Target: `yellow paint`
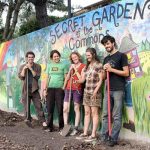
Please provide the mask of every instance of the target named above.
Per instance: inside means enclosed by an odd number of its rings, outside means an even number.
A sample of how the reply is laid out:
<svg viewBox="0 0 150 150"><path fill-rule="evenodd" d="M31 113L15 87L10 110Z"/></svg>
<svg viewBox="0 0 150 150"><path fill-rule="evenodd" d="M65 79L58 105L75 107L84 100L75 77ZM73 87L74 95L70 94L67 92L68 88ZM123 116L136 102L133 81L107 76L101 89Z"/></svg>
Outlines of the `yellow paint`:
<svg viewBox="0 0 150 150"><path fill-rule="evenodd" d="M47 75L45 72L46 70L46 64L41 64L41 79L42 81L46 79Z"/></svg>
<svg viewBox="0 0 150 150"><path fill-rule="evenodd" d="M127 55L128 60L129 59L131 59L131 54L129 52Z"/></svg>
<svg viewBox="0 0 150 150"><path fill-rule="evenodd" d="M3 49L5 44L3 42L0 46L0 57L2 53L2 51Z"/></svg>
<svg viewBox="0 0 150 150"><path fill-rule="evenodd" d="M143 72L148 73L148 68L150 68L150 51L146 51L138 53L140 61L143 65L142 68Z"/></svg>

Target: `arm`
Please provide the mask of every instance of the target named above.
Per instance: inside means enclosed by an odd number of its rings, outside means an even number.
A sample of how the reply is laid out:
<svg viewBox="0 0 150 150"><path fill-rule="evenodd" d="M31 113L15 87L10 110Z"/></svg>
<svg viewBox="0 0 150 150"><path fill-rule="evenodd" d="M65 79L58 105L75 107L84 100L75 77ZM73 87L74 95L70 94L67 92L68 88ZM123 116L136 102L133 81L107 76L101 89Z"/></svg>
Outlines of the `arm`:
<svg viewBox="0 0 150 150"><path fill-rule="evenodd" d="M80 83L84 83L85 81L85 71L84 73L85 69L84 67L81 72L81 75L78 81L76 82Z"/></svg>
<svg viewBox="0 0 150 150"><path fill-rule="evenodd" d="M48 85L50 81L49 69L49 65L47 63L47 68L45 72L46 74L45 78L45 82L43 91L45 91L43 93L46 98L47 93Z"/></svg>
<svg viewBox="0 0 150 150"><path fill-rule="evenodd" d="M46 97L47 93L48 85L50 80L50 76L49 78L48 73L45 78L47 78L45 80L46 82L44 86L43 93L44 97Z"/></svg>
<svg viewBox="0 0 150 150"><path fill-rule="evenodd" d="M120 76L127 77L129 76L129 70L128 66L125 66L124 65L123 70L118 70L114 68L113 69L109 63L108 63L104 65L104 69L107 71L114 73Z"/></svg>
<svg viewBox="0 0 150 150"><path fill-rule="evenodd" d="M36 64L37 66L37 71L35 73L35 69L34 71L31 66L27 64L27 66L30 70L34 78L37 80L40 78L41 74L41 66Z"/></svg>
<svg viewBox="0 0 150 150"><path fill-rule="evenodd" d="M93 95L97 93L102 84L103 80L104 76L103 78L104 75L102 74L105 72L101 71L99 74L99 79L100 79L98 83L97 84L96 89L95 87L94 94Z"/></svg>
<svg viewBox="0 0 150 150"><path fill-rule="evenodd" d="M69 74L65 74L65 79L63 87L63 91L65 89L68 81L70 77L69 72L67 73Z"/></svg>
<svg viewBox="0 0 150 150"><path fill-rule="evenodd" d="M44 90L47 90L49 81L50 81L50 76L49 78L48 73L45 78Z"/></svg>
<svg viewBox="0 0 150 150"><path fill-rule="evenodd" d="M18 75L19 79L24 80L25 80L25 71L27 67L25 66L27 65L22 65L19 70Z"/></svg>

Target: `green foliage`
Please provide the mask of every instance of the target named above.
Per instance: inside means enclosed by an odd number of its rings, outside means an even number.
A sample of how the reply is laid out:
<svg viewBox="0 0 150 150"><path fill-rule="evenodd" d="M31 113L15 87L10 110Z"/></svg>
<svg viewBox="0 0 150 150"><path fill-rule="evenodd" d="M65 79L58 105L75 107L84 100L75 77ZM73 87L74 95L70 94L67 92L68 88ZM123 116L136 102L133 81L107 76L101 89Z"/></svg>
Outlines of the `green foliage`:
<svg viewBox="0 0 150 150"><path fill-rule="evenodd" d="M40 27L38 22L35 17L32 17L29 21L25 22L24 21L20 27L19 31L18 36L21 36L29 33L40 29L42 27ZM66 17L63 17L59 18L61 17L49 16L49 21L50 19L49 24L50 25L51 25L58 22L62 21L66 19Z"/></svg>
<svg viewBox="0 0 150 150"><path fill-rule="evenodd" d="M37 20L35 19L37 18L34 18L30 19L30 21L23 23L20 27L19 32L19 36L21 36L34 31L40 29L40 27Z"/></svg>
<svg viewBox="0 0 150 150"><path fill-rule="evenodd" d="M62 17L50 16L48 17L50 21L49 24L50 25L54 24L55 23L60 22L68 18L67 17L67 16Z"/></svg>
<svg viewBox="0 0 150 150"><path fill-rule="evenodd" d="M47 0L47 7L51 12L55 10L62 11L67 11L67 7L68 8L64 3L64 0Z"/></svg>

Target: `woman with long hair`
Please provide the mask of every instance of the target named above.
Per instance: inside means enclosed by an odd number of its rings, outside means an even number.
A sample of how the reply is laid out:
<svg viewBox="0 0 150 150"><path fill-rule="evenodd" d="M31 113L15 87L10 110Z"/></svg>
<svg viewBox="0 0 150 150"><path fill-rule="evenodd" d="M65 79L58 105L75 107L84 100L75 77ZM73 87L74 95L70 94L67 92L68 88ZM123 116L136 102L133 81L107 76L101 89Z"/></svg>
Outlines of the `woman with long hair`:
<svg viewBox="0 0 150 150"><path fill-rule="evenodd" d="M87 48L86 51L86 55L87 63L86 67L84 71L82 71L80 80L78 81L82 84L85 80L86 81L85 88L84 87L83 103L85 112L84 121L84 132L76 139L85 139L85 141L89 142L97 139L96 136L96 132L98 127L99 119L99 109L101 108L102 94L100 89L103 81L103 76L102 65L100 62L95 49L93 48ZM90 136L88 136L88 130L90 123L92 117L92 132Z"/></svg>

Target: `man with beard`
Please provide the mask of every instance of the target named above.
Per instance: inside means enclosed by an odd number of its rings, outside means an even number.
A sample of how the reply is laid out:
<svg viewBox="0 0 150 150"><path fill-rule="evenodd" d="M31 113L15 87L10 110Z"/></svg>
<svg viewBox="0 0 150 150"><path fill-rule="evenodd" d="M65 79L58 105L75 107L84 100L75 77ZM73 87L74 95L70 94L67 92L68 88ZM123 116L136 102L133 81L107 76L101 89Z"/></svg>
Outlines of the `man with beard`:
<svg viewBox="0 0 150 150"><path fill-rule="evenodd" d="M108 107L107 100L107 92L105 92L103 104L103 112L102 121L101 140L107 143L107 145L112 146L116 145L117 143L118 138L119 134L122 124L122 113L123 103L125 92L124 94L125 86L125 80L129 75L129 71L127 57L126 55L120 52L116 49L117 47L115 40L115 38L109 35L106 36L105 35L101 41L109 55L105 57L103 64L104 65L103 67L105 71L105 75L107 71L108 73L109 71L110 93L110 108L112 116L111 117L113 121L111 136L108 133L108 110L107 105ZM107 86L106 89L107 91Z"/></svg>
<svg viewBox="0 0 150 150"><path fill-rule="evenodd" d="M23 81L22 94L22 100L21 100L24 106L24 111L26 119L25 122L28 126L32 127L31 120L32 122L32 118L30 112L30 108L31 98L32 100L34 105L37 113L38 115L39 122L42 123L43 129L46 129L47 127L47 123L46 125L44 113L42 109L42 105L40 101L40 95L38 89L39 91L38 81L40 77L41 73L41 66L38 64L34 63L35 54L31 51L28 51L26 54L26 64L21 65L19 70L18 77ZM28 98L28 103L27 101Z"/></svg>

